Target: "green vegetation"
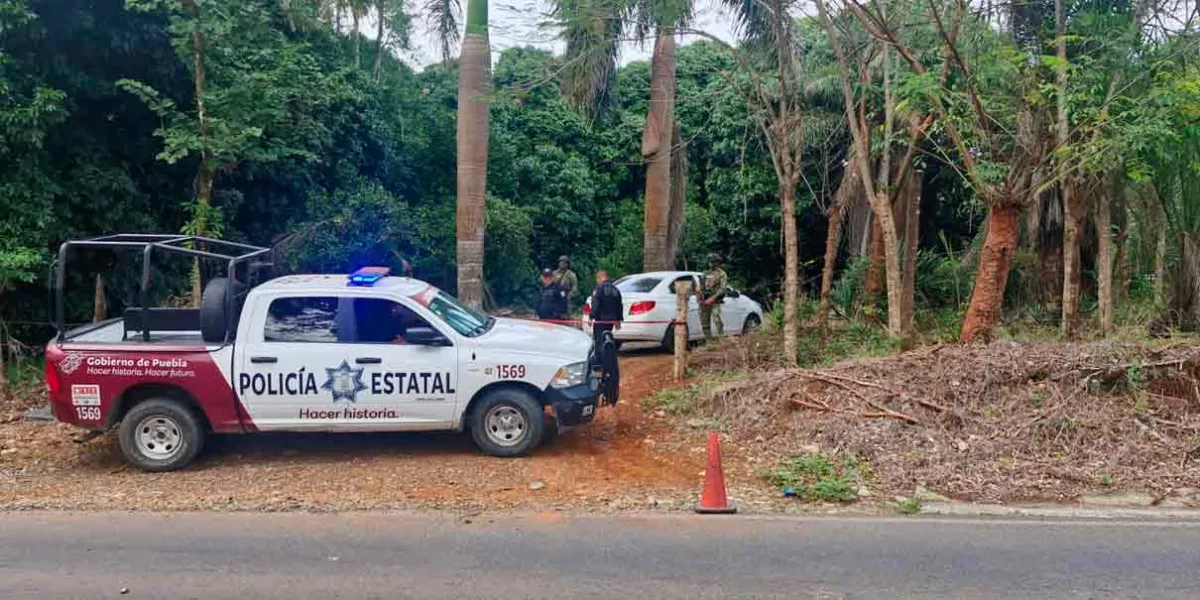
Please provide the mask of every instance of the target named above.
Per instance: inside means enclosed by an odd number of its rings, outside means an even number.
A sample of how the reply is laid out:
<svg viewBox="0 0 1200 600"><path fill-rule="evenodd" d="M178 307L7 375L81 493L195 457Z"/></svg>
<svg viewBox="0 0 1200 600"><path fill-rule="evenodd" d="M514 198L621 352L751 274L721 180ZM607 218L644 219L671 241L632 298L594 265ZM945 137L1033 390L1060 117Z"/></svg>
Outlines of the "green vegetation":
<svg viewBox="0 0 1200 600"><path fill-rule="evenodd" d="M730 371L717 374L707 374L699 381L687 386L661 390L643 399L643 409L649 411L662 410L672 415L685 415L695 413L702 398L722 384L743 377L744 373L736 371ZM689 367L689 377L693 374Z"/></svg>
<svg viewBox="0 0 1200 600"><path fill-rule="evenodd" d="M840 462L834 456L823 453L811 453L784 460L772 469L764 473L764 478L773 485L777 486L787 494L807 502L851 502L857 499L859 481L869 476L866 463L852 455L845 455Z"/></svg>
<svg viewBox="0 0 1200 600"><path fill-rule="evenodd" d="M804 4L783 0L722 4L738 27L730 44L708 38L671 50L677 27L693 25L691 2L554 2L551 20L565 43L564 56L530 48L504 48L487 72L487 3L428 2L419 9L394 0L203 0L0 0L0 318L7 336L34 347L48 336L45 279L54 250L64 239L123 231L195 232L279 247L283 271L344 271L367 264L413 265L416 276L448 290L459 290L459 267L477 282L479 227L469 237L455 217L460 203L459 144L474 149L469 218L483 222L483 302L492 308L533 303L537 269L569 253L586 292L596 267L626 275L654 262L698 269L710 251L722 252L734 285L772 309L766 325L785 331L786 361L820 365L853 354L882 355L912 344L976 339L1174 336L1200 328L1200 27L1196 19L1165 30L1156 25L1171 6L1066 2L1035 4L989 4L986 14L945 0ZM138 296L132 258L87 254L69 280L68 322L92 320L94 274L103 273L108 311L114 315ZM191 264L161 264L152 292L157 299L195 295ZM443 61L428 66L405 63L418 24L431 26ZM652 60L620 64L616 39L655 41ZM469 90L480 90L469 120L485 130L462 142L456 133ZM460 38L471 44L467 63L454 59ZM459 261L464 240L474 254Z"/></svg>
<svg viewBox="0 0 1200 600"><path fill-rule="evenodd" d="M645 398L643 402L643 408L648 411L662 410L671 415L685 415L694 413L697 409L699 401L711 387L703 384L699 384L680 388L662 390Z"/></svg>
<svg viewBox="0 0 1200 600"><path fill-rule="evenodd" d="M897 511L904 515L915 515L920 513L922 505L922 503L920 499L913 497L905 497L897 502Z"/></svg>

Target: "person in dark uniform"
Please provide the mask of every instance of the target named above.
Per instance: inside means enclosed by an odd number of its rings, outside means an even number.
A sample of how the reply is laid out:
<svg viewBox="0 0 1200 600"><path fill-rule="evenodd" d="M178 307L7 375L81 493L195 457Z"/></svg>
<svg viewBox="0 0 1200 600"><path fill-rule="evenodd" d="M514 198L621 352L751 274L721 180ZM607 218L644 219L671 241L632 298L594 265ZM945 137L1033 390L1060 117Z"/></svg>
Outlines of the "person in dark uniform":
<svg viewBox="0 0 1200 600"><path fill-rule="evenodd" d="M619 328L623 318L623 303L621 292L611 281L607 272L602 269L596 272L596 287L591 298L591 317L593 321L593 330L595 361L603 369L603 403L613 405L617 403L619 396L619 364L615 340L606 344L605 334Z"/></svg>
<svg viewBox="0 0 1200 600"><path fill-rule="evenodd" d="M593 336L597 347L601 346L603 333L618 328L620 323L623 319L623 303L621 293L611 281L606 271L602 269L596 273L596 285L591 300L591 315L593 322Z"/></svg>
<svg viewBox="0 0 1200 600"><path fill-rule="evenodd" d="M552 269L547 268L541 271L539 297L536 312L539 319L560 319L566 313L566 299L561 288L557 283L554 278Z"/></svg>

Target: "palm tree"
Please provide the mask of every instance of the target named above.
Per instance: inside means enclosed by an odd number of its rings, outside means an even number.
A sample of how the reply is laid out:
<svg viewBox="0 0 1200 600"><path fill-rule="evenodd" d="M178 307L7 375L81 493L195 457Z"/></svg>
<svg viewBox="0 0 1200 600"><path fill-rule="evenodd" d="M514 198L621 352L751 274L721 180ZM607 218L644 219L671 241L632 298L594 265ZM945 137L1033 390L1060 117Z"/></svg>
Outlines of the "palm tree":
<svg viewBox="0 0 1200 600"><path fill-rule="evenodd" d="M458 277L458 297L467 305L478 308L482 306L484 294L483 262L484 256L486 189L491 82L488 28L488 8L486 0L467 0L466 34L461 47L459 71L457 135L457 189L456 226ZM459 40L460 0L428 0L423 7L429 28L440 46L443 62L448 63ZM379 78L382 56L385 49L384 21L404 38L407 21L403 3L398 0L374 0L377 22L377 44L374 77ZM366 14L372 3L367 0L325 0L321 6L322 13L331 16L335 30L340 28L341 13L349 11L354 21L354 62L359 65L360 53L359 17Z"/></svg>
<svg viewBox="0 0 1200 600"><path fill-rule="evenodd" d="M642 141L642 156L647 168L644 213L644 269L648 271L673 269L677 247L679 223L672 222L682 219L683 193L672 193L671 157L675 132L676 51L675 34L691 19L692 0L557 0L553 13L567 43L566 87L568 95L577 106L589 111L607 100L611 79L616 70L620 42L625 34L642 41L655 40L651 62L651 80L650 99ZM682 169L683 161L675 160Z"/></svg>
<svg viewBox="0 0 1200 600"><path fill-rule="evenodd" d="M483 263L484 259L486 191L491 81L490 65L491 61L487 19L487 0L468 0L466 18L466 34L462 45L459 70L457 137L457 206L456 210L458 285L458 297L470 307L482 307L484 297Z"/></svg>

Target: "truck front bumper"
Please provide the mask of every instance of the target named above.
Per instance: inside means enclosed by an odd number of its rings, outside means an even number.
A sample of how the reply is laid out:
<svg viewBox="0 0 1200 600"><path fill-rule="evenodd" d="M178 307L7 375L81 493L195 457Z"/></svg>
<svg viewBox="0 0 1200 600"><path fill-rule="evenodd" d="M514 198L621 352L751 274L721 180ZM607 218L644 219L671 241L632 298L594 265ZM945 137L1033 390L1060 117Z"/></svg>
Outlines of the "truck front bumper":
<svg viewBox="0 0 1200 600"><path fill-rule="evenodd" d="M593 376L589 376L588 383L565 388L548 387L545 392L550 403L553 407L555 416L559 425L569 427L589 422L594 418L600 393L597 379Z"/></svg>

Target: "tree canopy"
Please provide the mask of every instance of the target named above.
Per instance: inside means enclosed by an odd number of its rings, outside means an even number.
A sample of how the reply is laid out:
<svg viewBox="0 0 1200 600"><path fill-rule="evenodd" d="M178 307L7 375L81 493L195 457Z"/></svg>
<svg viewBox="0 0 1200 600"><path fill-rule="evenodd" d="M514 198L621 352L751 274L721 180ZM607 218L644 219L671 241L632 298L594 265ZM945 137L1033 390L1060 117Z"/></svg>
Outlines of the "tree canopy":
<svg viewBox="0 0 1200 600"><path fill-rule="evenodd" d="M784 254L780 185L763 116L780 106L781 78L794 78L797 121L784 134L800 136L795 202L800 295L820 295L823 261L840 275L828 291L838 312L872 314L882 287L868 283L884 266L884 249L873 248L878 215L894 214L896 237L914 241L898 248L897 268L912 273L918 305L964 313L999 205L1021 214L998 291L1012 308L1033 297L1041 306L1062 303L1063 186L1085 202L1073 214L1094 229L1100 209L1112 223L1081 237L1084 296L1098 294L1098 257L1108 233L1128 276L1116 286L1128 294L1169 277L1178 309L1200 325L1200 200L1197 167L1200 97L1195 20L1162 27L1140 3L1065 2L1061 36L1057 35L1053 2L977 6L957 0L861 4L829 1L829 28L799 6L783 2L795 71L783 71L764 49L762 1L741 6L743 37L733 45L705 39L677 49L674 118L688 169L677 265L699 269L710 251L722 252L735 285L773 306L781 291ZM46 268L63 239L127 231L188 231L199 222L209 234L283 248L285 270L341 272L363 265L412 263L417 276L446 289L455 289L455 139L458 69L451 58L418 71L396 57L424 20L393 1L330 3L313 0L0 0L0 215L0 318L44 335ZM613 31L676 36L688 27L686 4L662 18L637 20L650 4L600 6L628 24L583 23L592 3L564 3L555 17L582 51L562 56L531 48L507 48L493 65L487 164L485 273L492 306L527 305L535 300L536 271L567 253L582 276L601 266L619 275L639 271L643 262L643 130L651 102L651 66L645 61L614 68ZM432 2L421 8L443 33L458 32L458 3ZM843 187L856 178L855 148L864 148L866 172L882 204ZM106 285L113 307L131 302L134 284L114 271ZM164 294L182 294L188 270L182 265L157 284ZM91 293L71 298L69 321L92 316ZM899 164L918 182L909 201L898 192ZM197 173L211 168L211 199L201 204ZM824 261L831 214L845 232L832 240L832 261ZM203 38L204 89L197 89L197 35ZM93 272L121 265L118 259L88 256ZM901 202L921 216L907 232ZM1064 137L1058 138L1060 100L1067 113ZM90 291L82 271L70 284ZM865 135L858 147L851 122Z"/></svg>

